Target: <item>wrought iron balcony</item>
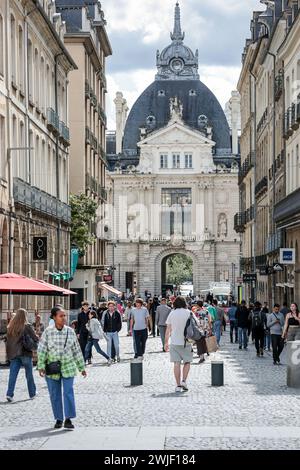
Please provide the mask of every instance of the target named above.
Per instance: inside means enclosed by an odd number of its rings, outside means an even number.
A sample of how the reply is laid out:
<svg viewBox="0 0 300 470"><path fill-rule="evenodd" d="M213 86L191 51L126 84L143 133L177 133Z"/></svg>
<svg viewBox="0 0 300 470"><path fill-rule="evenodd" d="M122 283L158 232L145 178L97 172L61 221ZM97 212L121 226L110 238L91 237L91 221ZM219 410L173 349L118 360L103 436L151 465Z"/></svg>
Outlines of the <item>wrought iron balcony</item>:
<svg viewBox="0 0 300 470"><path fill-rule="evenodd" d="M71 208L66 204L38 188L33 186L19 178L13 178L13 192L15 204L22 206L37 212L45 216L49 216L62 221L68 224L71 222Z"/></svg>
<svg viewBox="0 0 300 470"><path fill-rule="evenodd" d="M85 80L85 94L86 98L90 98L90 92L91 90L88 80Z"/></svg>
<svg viewBox="0 0 300 470"><path fill-rule="evenodd" d="M89 128L89 127L86 126L85 136L86 138L86 143L89 144L91 143L91 132Z"/></svg>
<svg viewBox="0 0 300 470"><path fill-rule="evenodd" d="M107 82L105 74L101 71L99 75L100 76L100 80L101 80L105 89L106 89L107 85Z"/></svg>
<svg viewBox="0 0 300 470"><path fill-rule="evenodd" d="M99 103L97 110L100 117L100 118L105 126L106 126L107 122L107 117L105 112Z"/></svg>
<svg viewBox="0 0 300 470"><path fill-rule="evenodd" d="M244 272L253 272L254 270L254 258L248 257L250 258L241 258L241 271Z"/></svg>
<svg viewBox="0 0 300 470"><path fill-rule="evenodd" d="M256 185L255 192L256 197L260 196L261 195L265 192L267 191L268 187L268 179L266 176Z"/></svg>
<svg viewBox="0 0 300 470"><path fill-rule="evenodd" d="M281 248L284 248L284 239L283 232L280 230L274 234L268 237L266 242L266 246L265 249L267 254L277 251Z"/></svg>
<svg viewBox="0 0 300 470"><path fill-rule="evenodd" d="M280 69L275 79L275 98L277 102L280 98L283 92L284 84L284 74L282 69Z"/></svg>
<svg viewBox="0 0 300 470"><path fill-rule="evenodd" d="M243 233L245 232L245 228L246 222L245 212L241 212L243 213L237 213L234 218L234 230L238 233Z"/></svg>
<svg viewBox="0 0 300 470"><path fill-rule="evenodd" d="M69 129L63 121L60 121L59 125L60 135L60 140L67 146L71 145L70 144L70 134Z"/></svg>
<svg viewBox="0 0 300 470"><path fill-rule="evenodd" d="M239 175L239 184L241 184L249 172L254 166L255 160L255 152L251 151L253 152L250 152L245 160L242 164L240 168Z"/></svg>
<svg viewBox="0 0 300 470"><path fill-rule="evenodd" d="M98 195L105 201L107 201L107 190L103 187L100 185L98 187Z"/></svg>
<svg viewBox="0 0 300 470"><path fill-rule="evenodd" d="M51 108L48 108L47 111L47 128L55 135L59 135L60 130L59 129L60 124L59 123L59 117L57 113Z"/></svg>

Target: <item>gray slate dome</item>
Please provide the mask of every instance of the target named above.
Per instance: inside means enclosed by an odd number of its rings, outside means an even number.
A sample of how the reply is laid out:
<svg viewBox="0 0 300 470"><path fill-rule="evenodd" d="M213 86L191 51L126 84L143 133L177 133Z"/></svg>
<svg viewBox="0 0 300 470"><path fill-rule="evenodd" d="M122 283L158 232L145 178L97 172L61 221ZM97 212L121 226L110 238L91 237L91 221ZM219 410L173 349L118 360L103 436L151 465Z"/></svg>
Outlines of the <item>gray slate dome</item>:
<svg viewBox="0 0 300 470"><path fill-rule="evenodd" d="M202 115L205 115L213 129L213 139L216 143L216 155L222 156L231 155L231 143L229 126L223 110L215 95L199 80L166 80L162 81L155 81L147 88L137 100L132 108L127 120L124 134L123 149L125 155L137 155L137 144L140 140L140 128L147 127L147 118L152 115L155 119L155 130L166 126L170 119L170 98L178 97L183 106L183 119L186 125L192 128L199 130L198 118Z"/></svg>
<svg viewBox="0 0 300 470"><path fill-rule="evenodd" d="M171 35L172 43L161 52L157 51L157 64L158 72L153 83L145 90L135 103L128 117L124 131L123 152L124 156L134 157L138 154L137 144L140 140L140 128L146 128L149 133L166 126L170 119L170 99L177 97L183 106L183 119L186 125L197 130L201 129L200 121L204 119L212 128L212 138L216 143L215 156L231 156L231 143L229 126L223 110L214 94L199 80L198 69L198 50L195 54L183 42L185 35L181 30L180 9L177 1L175 9L174 29Z"/></svg>

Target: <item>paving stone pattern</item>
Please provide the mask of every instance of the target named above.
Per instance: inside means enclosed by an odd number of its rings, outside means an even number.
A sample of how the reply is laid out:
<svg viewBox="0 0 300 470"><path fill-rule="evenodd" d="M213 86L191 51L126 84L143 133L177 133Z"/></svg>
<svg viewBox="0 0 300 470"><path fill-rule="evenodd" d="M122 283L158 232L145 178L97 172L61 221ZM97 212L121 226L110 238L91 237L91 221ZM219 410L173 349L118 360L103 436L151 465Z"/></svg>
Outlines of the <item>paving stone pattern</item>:
<svg viewBox="0 0 300 470"><path fill-rule="evenodd" d="M271 353L267 352L264 358L257 358L252 343L247 351L239 350L238 345L230 343L227 331L222 338L220 351L212 356L203 364L199 364L196 355L192 366L188 384L190 391L186 394L176 395L172 369L168 354L161 352L160 338L149 338L144 363L144 386L130 388L130 360L133 356L132 338L126 337L124 332L121 339L121 363L107 367L101 357L94 352L93 366L88 367L88 378L77 376L75 388L78 419L74 420L78 431L82 428L102 429L107 426L114 429L125 428L166 428L165 447L169 449L229 448L236 445L245 448L246 443L252 448L277 448L278 445L295 449L300 439L279 439L270 431L270 437L248 435L250 427L261 427L270 428L286 426L289 428L300 427L300 390L289 389L286 385L286 370L284 353L281 366L274 366ZM36 429L50 429L53 425L53 420L46 383L34 372L39 396L34 401L29 401L23 369L21 370L15 393L15 402L9 405L5 400L8 375L8 369L0 368L0 448L40 448L48 439L48 434L38 431L34 434ZM211 386L211 360L224 360L225 374L225 387L217 388ZM191 431L194 427L211 429L223 427L234 428L236 437L229 437L223 433L218 437L209 433L207 437L199 438ZM22 436L15 438L14 432L8 430L27 427ZM187 428L183 436L179 436L176 430ZM170 436L170 429L175 431Z"/></svg>

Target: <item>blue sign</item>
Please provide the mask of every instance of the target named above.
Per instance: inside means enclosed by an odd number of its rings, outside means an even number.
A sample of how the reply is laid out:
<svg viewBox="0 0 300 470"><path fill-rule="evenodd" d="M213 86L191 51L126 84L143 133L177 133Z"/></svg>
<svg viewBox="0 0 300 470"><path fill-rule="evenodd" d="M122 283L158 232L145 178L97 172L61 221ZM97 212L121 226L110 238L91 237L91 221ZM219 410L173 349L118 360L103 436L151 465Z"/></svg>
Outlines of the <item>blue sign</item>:
<svg viewBox="0 0 300 470"><path fill-rule="evenodd" d="M280 263L283 264L295 264L295 249L281 249L280 252Z"/></svg>

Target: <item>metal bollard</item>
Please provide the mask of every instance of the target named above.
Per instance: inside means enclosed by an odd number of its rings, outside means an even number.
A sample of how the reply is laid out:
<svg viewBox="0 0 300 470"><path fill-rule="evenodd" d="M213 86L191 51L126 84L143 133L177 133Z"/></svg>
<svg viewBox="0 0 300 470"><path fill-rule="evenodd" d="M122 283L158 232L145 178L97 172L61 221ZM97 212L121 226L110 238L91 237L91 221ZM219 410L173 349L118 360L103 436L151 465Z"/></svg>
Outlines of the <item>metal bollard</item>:
<svg viewBox="0 0 300 470"><path fill-rule="evenodd" d="M211 364L211 370L212 386L223 386L224 384L224 362L220 361L213 361Z"/></svg>
<svg viewBox="0 0 300 470"><path fill-rule="evenodd" d="M287 385L288 387L300 389L300 341L291 341L287 343Z"/></svg>
<svg viewBox="0 0 300 470"><path fill-rule="evenodd" d="M139 386L143 385L143 364L141 361L137 361L133 360L131 363L131 386Z"/></svg>

